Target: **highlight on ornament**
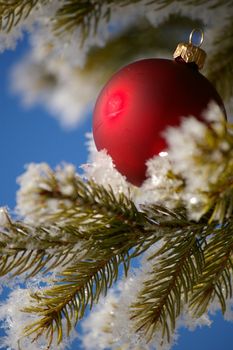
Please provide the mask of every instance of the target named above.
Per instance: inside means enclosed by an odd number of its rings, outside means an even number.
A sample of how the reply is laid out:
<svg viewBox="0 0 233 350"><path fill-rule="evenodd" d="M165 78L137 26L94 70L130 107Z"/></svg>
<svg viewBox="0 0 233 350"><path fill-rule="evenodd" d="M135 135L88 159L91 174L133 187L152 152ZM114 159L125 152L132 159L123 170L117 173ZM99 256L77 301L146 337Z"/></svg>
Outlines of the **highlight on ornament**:
<svg viewBox="0 0 233 350"><path fill-rule="evenodd" d="M105 149L112 159L118 171L128 179L133 185L140 186L147 177L146 170L146 162L154 156L166 151L167 145L164 135L165 130L170 126L179 126L183 117L193 116L205 123L203 113L211 101L215 101L225 114L225 109L221 98L214 87L199 71L204 65L206 54L200 47L203 41L204 35L200 30L201 36L197 47L193 42L193 34L199 30L195 29L189 35L189 43L179 43L174 53L174 60L154 58L139 60L129 64L121 69L113 75L103 88L97 99L93 115L93 136L98 151Z"/></svg>

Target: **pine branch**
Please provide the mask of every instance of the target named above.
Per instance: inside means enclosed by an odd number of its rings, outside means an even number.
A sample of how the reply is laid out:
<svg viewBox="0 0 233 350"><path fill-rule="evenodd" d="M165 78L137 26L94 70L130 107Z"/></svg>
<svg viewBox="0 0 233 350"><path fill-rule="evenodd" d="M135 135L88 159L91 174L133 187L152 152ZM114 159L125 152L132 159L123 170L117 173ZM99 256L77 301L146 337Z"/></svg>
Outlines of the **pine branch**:
<svg viewBox="0 0 233 350"><path fill-rule="evenodd" d="M196 285L204 265L202 248L206 238L214 232L215 224L208 224L209 217L204 217L198 222L193 222L187 219L186 211L182 208L171 211L161 206L143 206L139 212L134 204L121 193L117 199L111 189L107 190L101 186L91 182L84 183L77 177L72 197L74 205L67 209L56 214L62 217L61 224L59 228L67 241L67 235L82 240L82 253L71 261L65 267L60 265L64 270L58 273L53 286L32 295L32 304L23 311L39 316L38 320L26 327L25 332L26 336L34 334L36 339L45 333L48 340L48 348L52 343L55 334L59 344L62 340L65 333L63 319L66 324L66 333L69 334L72 328L83 316L86 309L98 301L100 294L106 294L108 290L117 279L119 274L119 266L123 263L127 275L130 260L152 246L162 238L165 242L161 249L154 254L151 259L157 258L156 264L139 297L137 303L133 305L133 318L136 322L137 330L143 332L149 341L155 331L162 328L162 337L166 336L169 341L170 333L175 329L176 319L182 310L183 303L188 301L194 285ZM57 192L43 190L43 195L52 198L63 198L64 194L57 189ZM41 228L37 227L38 233L33 236L41 235ZM227 229L231 230L230 225Z"/></svg>
<svg viewBox="0 0 233 350"><path fill-rule="evenodd" d="M190 304L194 312L195 316L199 317L208 310L208 307L211 302L217 299L219 301L223 314L226 310L226 300L232 297L232 290L233 256L233 237L232 233L233 225L232 217L230 220L224 223L221 227L217 227L213 232L213 234L210 238L204 251L204 258L205 262L203 270L198 279L193 291Z"/></svg>
<svg viewBox="0 0 233 350"><path fill-rule="evenodd" d="M57 267L64 267L79 254L83 253L83 249L81 243L86 239L78 231L69 227L59 227L54 225L49 227L36 227L22 223L9 221L8 227L0 228L0 237L1 241L0 246L0 277L11 273L11 277L17 276L27 272L27 278L30 278L41 272L45 274Z"/></svg>
<svg viewBox="0 0 233 350"><path fill-rule="evenodd" d="M97 228L93 225L96 222L102 225L107 224L115 215L120 219L119 224L137 217L143 219L143 215L139 213L133 202L128 198L119 192L117 199L110 185L107 189L91 181L85 182L76 174L73 167L71 171L65 167L64 169L59 168L54 171L47 166L38 164L36 170L36 176L34 166L28 169L26 173L21 177L21 188L18 193L18 211L28 219L34 222L41 222L47 225L52 224L55 222L63 225L67 224L81 227L85 231L91 232ZM31 181L31 186L27 186L27 181Z"/></svg>
<svg viewBox="0 0 233 350"><path fill-rule="evenodd" d="M33 9L40 3L43 4L47 2L49 0L12 0L8 1L0 1L0 30L8 32L21 21L26 19L30 14Z"/></svg>
<svg viewBox="0 0 233 350"><path fill-rule="evenodd" d="M83 246L85 255L66 268L63 272L59 273L53 287L32 295L33 305L23 311L41 316L36 322L26 327L25 332L26 336L35 333L35 340L43 334L46 334L48 338L48 344L51 344L55 333L59 344L62 340L64 332L62 321L65 318L67 327L66 331L68 335L73 326L73 322L76 323L82 318L87 307L92 307L93 303L98 301L100 294L106 294L108 289L118 277L119 265L123 263L126 275L130 261L133 257L137 256L163 237L166 237L168 243L172 240L172 245L180 243L184 240L184 236L177 235L176 242L173 237L177 231L177 223L180 223L179 227L179 231L190 225L178 209L177 214L159 206L144 208L142 212L134 213L131 217L127 214L128 219L122 225L123 213L112 216L107 225L100 223L102 219L100 215L100 222L91 233ZM106 196L105 189L99 187L100 192ZM192 248L188 238L189 245L189 255ZM191 228L187 228L186 233L190 234ZM103 212L103 208L99 204L100 213ZM192 228L200 225L194 223ZM185 272L187 267L186 261L184 266ZM129 201L126 197L122 196L127 202ZM115 199L115 208L118 206ZM195 235L191 235L193 240ZM125 207L126 212L129 210Z"/></svg>
<svg viewBox="0 0 233 350"><path fill-rule="evenodd" d="M139 255L140 248L143 246L142 242L147 242L148 247L152 244L148 242L150 236L150 241L155 241L159 239L154 237L155 235L147 232L142 228L138 231L136 227L133 229L120 231L116 224L112 227L103 229L93 235L86 243L83 248L86 253L81 259L67 267L63 272L58 274L57 278L53 287L31 296L34 301L34 305L22 311L39 315L40 319L34 323L25 328L25 335L28 336L33 333L36 333L35 340L43 333L47 335L48 339L48 344L51 344L55 333L57 334L57 340L58 344L62 341L64 332L63 327L62 320L65 319L67 327L66 331L68 336L73 326L82 318L87 307L92 308L93 303L97 302L101 294L106 294L108 290L117 279L119 274L119 266L123 263L125 275L127 274L130 260L135 254L130 251L134 248ZM133 243L135 240L138 242L135 248Z"/></svg>
<svg viewBox="0 0 233 350"><path fill-rule="evenodd" d="M91 31L96 32L98 25L101 20L109 21L111 14L114 5L118 6L122 6L127 5L133 3L137 3L142 0L135 0L131 1L127 0L118 0L120 1L108 0L99 1L97 0L93 1L89 0L81 0L78 2L74 0L69 0L60 8L59 8L54 18L55 22L54 27L55 32L60 33L63 31L72 31L77 28L81 28L84 41ZM156 2L153 0L149 3Z"/></svg>
<svg viewBox="0 0 233 350"><path fill-rule="evenodd" d="M176 325L176 318L181 314L183 303L187 303L189 296L198 277L202 270L204 263L202 248L202 244L205 240L205 236L211 233L214 226L205 226L204 221L200 224L190 222L184 215L177 215L170 221L170 234L164 236L164 243L161 249L149 258L150 261L156 258L153 269L148 278L145 282L136 302L132 304L132 318L135 323L136 330L142 334L149 342L156 331L161 330L161 344L166 336L169 343L171 334L174 330ZM159 228L163 231L163 221L160 220ZM168 213L164 211L165 220Z"/></svg>
<svg viewBox="0 0 233 350"><path fill-rule="evenodd" d="M58 33L64 31L72 31L77 28L80 27L82 30L84 40L93 28L95 32L101 20L110 21L112 11L114 11L114 6L125 6L129 4L135 3L136 4L141 2L143 0L135 0L131 1L127 0L120 0L116 1L112 0L105 0L101 1L95 0L94 1L88 0L81 0L78 2L74 0L68 0L64 5L59 8L56 14L54 19L55 23L54 26L54 30ZM220 0L212 1L211 3L207 0L180 0L186 5L200 5L205 4L209 5L209 9L217 8L223 5ZM174 0L149 0L144 6L149 6L152 4L156 4L154 9L158 11L170 5L176 1ZM232 6L232 0L227 0L224 2L224 6L228 7Z"/></svg>
<svg viewBox="0 0 233 350"><path fill-rule="evenodd" d="M93 302L97 301L101 293L106 293L118 276L119 265L123 263L126 274L128 269L130 259L140 254L155 242L161 239L161 235L156 235L152 224L143 212L139 212L131 200L122 194L116 197L111 189L107 190L103 187L91 182L84 183L77 177L73 188L72 197L73 205L53 215L53 220L62 222L61 227L65 233L75 231L83 235L82 254L66 267L63 272L59 272L54 286L32 296L35 304L24 311L39 315L40 319L26 329L26 335L36 332L36 338L45 333L48 337L48 345L52 342L53 337L56 332L58 344L62 340L63 334L62 320L65 319L67 324L67 333L69 334L73 319L76 323L82 317L88 305L92 306ZM64 199L64 194L59 189L53 177L55 187L51 187L47 177L47 190L43 189L42 195L48 198Z"/></svg>
<svg viewBox="0 0 233 350"><path fill-rule="evenodd" d="M63 328L62 319L66 320L66 333L69 334L74 325L82 318L87 307L92 308L93 303L98 301L100 294L107 294L107 289L111 287L118 277L118 270L121 263L123 263L125 268L125 273L127 273L129 265L128 254L121 254L107 253L98 251L98 258L97 251L93 250L83 260L67 268L59 275L60 279L57 279L55 286L42 292L32 295L35 305L22 311L40 315L40 319L34 323L25 328L25 335L28 336L33 333L36 333L36 339L43 333L47 334L49 344L51 344L55 333L57 334L57 341L58 345L62 341L64 332Z"/></svg>
<svg viewBox="0 0 233 350"><path fill-rule="evenodd" d="M233 22L232 17L229 22L221 32L218 36L215 41L215 54L208 60L207 75L208 78L213 84L222 97L228 102L233 95L233 44L232 40L233 34Z"/></svg>
<svg viewBox="0 0 233 350"><path fill-rule="evenodd" d="M63 203L69 199L71 204L68 209L61 204L61 208L52 215L51 221L58 223L48 225L36 226L18 222L13 222L7 215L6 226L0 230L0 235L1 239L0 250L1 257L0 266L0 275L2 276L12 272L14 276L29 271L28 277L32 277L40 271L46 273L53 268L67 265L75 256L84 253L85 249L84 245L88 242L91 246L86 248L88 250L101 242L103 249L110 249L114 245L116 240L126 248L126 243L130 246L139 243L137 235L128 242L125 241L124 231L128 232L141 230L145 221L144 214L138 211L132 201L123 195L119 195L118 200L114 195L110 188L108 192L106 189L91 182L87 183L82 182L80 178L72 178L73 188L73 193L69 196L62 193L59 189L59 183L51 172L51 177L46 179L47 189L41 189L35 188L36 195L43 198L42 204L45 200L56 199ZM106 228L108 228L109 240L106 244L102 237L105 235ZM142 236L142 245L145 239ZM92 239L94 234L95 240Z"/></svg>
<svg viewBox="0 0 233 350"><path fill-rule="evenodd" d="M60 8L59 8L56 14L55 21L54 30L59 32L73 30L78 27L82 27L83 40L88 35L91 26L91 22L94 21L96 27L98 20L99 22L101 18L106 16L106 14L102 14L102 6L104 5L98 2L94 2L89 0L73 1L75 0L69 0Z"/></svg>

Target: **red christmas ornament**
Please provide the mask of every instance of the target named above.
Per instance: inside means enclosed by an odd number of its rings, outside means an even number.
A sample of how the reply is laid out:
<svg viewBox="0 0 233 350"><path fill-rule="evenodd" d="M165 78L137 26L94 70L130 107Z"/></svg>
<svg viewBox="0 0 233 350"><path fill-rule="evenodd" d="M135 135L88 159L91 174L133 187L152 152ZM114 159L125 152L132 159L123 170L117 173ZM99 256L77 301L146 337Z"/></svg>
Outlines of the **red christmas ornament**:
<svg viewBox="0 0 233 350"><path fill-rule="evenodd" d="M177 60L159 59L145 59L129 64L120 70L108 81L98 97L94 111L93 126L93 131L95 143L98 150L106 149L108 154L112 157L114 163L119 172L126 176L127 180L138 187L146 179L146 161L166 149L167 145L162 132L169 126L179 126L182 117L191 115L201 120L203 111L207 108L210 101L214 101L225 111L222 100L213 86L198 70L203 64L205 52L192 44L192 31L190 40L188 44L179 44L174 54Z"/></svg>

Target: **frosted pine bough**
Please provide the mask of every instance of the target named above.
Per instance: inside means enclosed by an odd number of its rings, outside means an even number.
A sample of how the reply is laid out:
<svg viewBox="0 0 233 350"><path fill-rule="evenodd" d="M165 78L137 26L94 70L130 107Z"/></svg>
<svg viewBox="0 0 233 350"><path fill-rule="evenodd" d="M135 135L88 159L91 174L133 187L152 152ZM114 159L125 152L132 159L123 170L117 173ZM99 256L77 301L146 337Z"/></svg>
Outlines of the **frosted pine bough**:
<svg viewBox="0 0 233 350"><path fill-rule="evenodd" d="M89 185L73 172L69 178L69 167L63 166L64 180L46 164L29 166L28 171L21 179L21 191L18 200L18 215L25 218L24 222L16 222L10 218L5 208L0 214L2 263L0 272L15 281L12 275L18 273L24 282L26 276L30 276L27 288L38 294L36 298L31 297L28 307L34 303L40 310L40 315L18 312L19 318L9 319L9 331L2 348L17 348L20 335L24 324L30 323L25 316L31 316L35 320L46 315L49 308L53 317L53 333L47 319L48 339L43 335L31 344L36 334L20 339L21 348L46 348L53 334L52 348L65 347L66 330L69 330L69 319L82 318L80 303L74 304L80 299L83 306L97 301L96 289L103 292L111 285L111 279L118 276L117 268L121 261L127 270L127 263L136 255L148 251L143 263L149 270L138 271L138 279L131 275L124 285L119 286L125 303L131 305L136 299L125 299L124 292L130 284L135 288L133 281L137 279L139 286L139 300L149 305L149 309L157 310L150 297L151 285L166 318L151 320L146 309L141 311L139 304L126 310L127 315L121 310L113 311L125 319L117 317L119 325L112 337L123 348L146 349L150 346L166 349L168 337L166 329L170 330L170 345L175 330L182 321L187 326L209 322L205 311L221 308L227 318L232 320L231 277L232 273L231 206L232 193L231 176L232 141L230 134L220 131L213 135L206 130L208 143L200 144L197 130L203 129L192 121L195 132L191 137L191 154L173 154L168 157L151 160L148 166L149 177L141 192L129 185L114 168L111 160L104 152L96 156L86 169L84 177L94 179ZM89 52L98 45L100 53L105 45L108 52L112 53L108 46L113 38L112 24L120 28L119 39L123 49L127 49L128 43L123 43L125 30L144 19L148 20L156 29L178 11L185 17L201 20L209 46L207 51L213 53L208 74L219 88L220 94L226 97L221 86L231 82L232 72L231 64L232 40L231 1L201 1L192 5L190 1L177 2L173 1L152 2L140 1L120 7L109 1L101 0L103 13L109 8L113 13L108 23L101 15L95 37L93 29L94 16L85 28L90 29L82 50L77 43L82 42L83 34L78 24L71 30L60 26L61 37L53 33L53 23L59 9L71 1L34 0L34 4L39 5L28 16L22 17L17 25L8 32L1 31L0 38L1 50L15 45L15 41L22 37L23 29L31 33L31 50L12 82L20 82L15 88L28 104L40 101L61 120L62 126L73 127L81 120L88 100L93 101L99 79L103 72L97 64L100 72L83 70L83 76L75 66L85 65ZM26 296L26 291L13 294L5 309L1 309L2 318L14 315L21 302L20 294ZM94 344L108 344L110 338L103 330L102 339L92 339L84 345L89 348ZM161 303L159 288L168 282L172 292L166 294L165 302ZM75 283L82 287L68 303L67 297ZM134 59L146 51L134 42ZM184 134L179 130L173 130L168 137L176 146L178 141L173 140L172 133L178 138ZM188 173L186 162L195 168L195 175ZM159 269L153 272L153 265L157 258ZM64 289L52 289L59 286L63 277ZM108 169L102 178L101 171L103 166ZM104 60L113 66L109 55ZM199 174L198 169L203 166L206 170ZM140 285L141 281L147 281L147 287ZM102 316L97 311L96 319L100 320ZM161 279L160 284L156 283L157 274ZM62 328L58 318L63 315ZM94 5L98 1L83 1ZM133 319L131 310L135 310L136 315ZM216 126L222 126L217 117ZM184 128L189 134L188 122ZM96 184L104 185L106 192ZM109 190L112 178L113 191ZM148 334L148 324L153 335ZM152 45L158 54L154 40ZM85 284L84 276L90 277ZM25 75L30 68L32 74ZM134 256L129 254L134 248ZM6 277L1 277L4 285ZM151 280L147 273L152 272ZM211 181L207 175L210 170ZM66 306L61 300L67 300ZM36 279L35 286L31 281ZM7 3L23 3L23 1ZM28 186L26 178L32 186ZM154 202L160 206L152 206ZM232 91L232 85L227 90ZM92 267L99 273L94 273ZM124 332L124 337L118 338Z"/></svg>
<svg viewBox="0 0 233 350"><path fill-rule="evenodd" d="M211 128L191 117L184 119L179 128L170 128L165 132L169 147L167 151L148 161L148 178L140 189L129 184L114 167L111 159L105 151L97 152L92 145L91 162L83 167L84 175L77 175L73 165L63 164L54 171L46 164L31 164L19 179L20 188L17 195L17 213L25 220L21 223L10 218L5 208L1 209L1 234L3 261L0 267L2 275L19 275L35 282L26 284L26 289L13 291L7 303L1 306L0 313L6 329L6 337L2 340L3 348L17 349L18 345L28 348L32 340L34 349L46 349L48 344L53 349L64 349L75 322L81 319L86 308L97 302L101 294L106 294L108 287L113 289L84 321L81 339L84 349L100 349L104 347L132 349L169 349L177 338L177 329L182 325L192 328L202 325L210 325L208 310L222 309L228 319L232 318L232 304L229 275L231 267L225 263L231 258L232 240L231 229L232 192L231 183L233 138L230 124L228 129L222 113L216 105L211 104L204 115L211 124ZM141 268L132 270L117 286L113 283L118 277L117 266L123 264L126 274L130 260L142 254ZM141 303L157 314L159 305L166 317L152 319L145 306L141 309ZM18 312L21 320L16 322L11 313L13 305L23 307ZM204 278L205 271L209 273L210 283L216 285L209 295L208 282ZM93 333L91 327L97 319L99 328ZM26 307L20 302L22 293L29 296L25 299ZM224 240L223 249L219 244ZM185 260L185 268L180 264ZM156 297L150 298L152 291Z"/></svg>

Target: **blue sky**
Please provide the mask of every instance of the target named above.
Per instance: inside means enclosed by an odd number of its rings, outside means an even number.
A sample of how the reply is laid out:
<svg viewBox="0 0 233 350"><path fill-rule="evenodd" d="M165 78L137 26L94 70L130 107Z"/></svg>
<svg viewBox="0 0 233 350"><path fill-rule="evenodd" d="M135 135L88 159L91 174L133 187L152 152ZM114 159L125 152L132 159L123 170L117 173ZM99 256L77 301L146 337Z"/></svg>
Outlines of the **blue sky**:
<svg viewBox="0 0 233 350"><path fill-rule="evenodd" d="M47 162L53 167L63 161L70 162L78 166L85 162L87 156L85 144L85 133L91 130L91 115L77 129L70 131L66 131L62 130L57 121L47 114L42 107L38 107L26 110L22 107L19 98L10 94L8 81L10 68L23 54L26 50L26 46L25 42L18 43L17 50L3 53L0 57L0 158L1 169L0 174L0 206L7 206L12 210L15 205L15 195L17 188L16 179L24 170L24 165L31 162ZM233 350L233 324L228 322L223 321L222 316L218 313L211 328L204 328L191 332L181 329L179 343L172 349L177 350L192 350L196 349L203 350ZM71 349L76 350L81 349L75 342Z"/></svg>

